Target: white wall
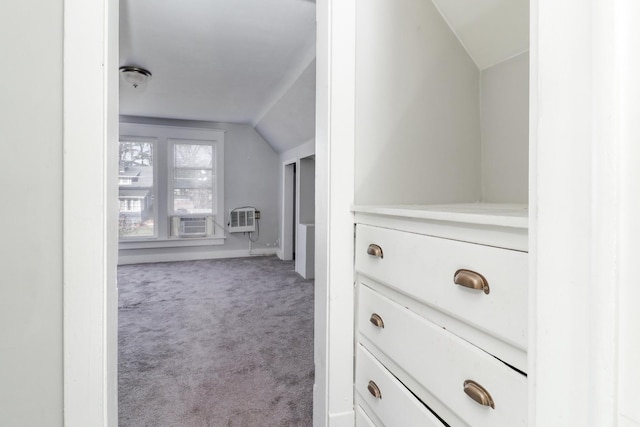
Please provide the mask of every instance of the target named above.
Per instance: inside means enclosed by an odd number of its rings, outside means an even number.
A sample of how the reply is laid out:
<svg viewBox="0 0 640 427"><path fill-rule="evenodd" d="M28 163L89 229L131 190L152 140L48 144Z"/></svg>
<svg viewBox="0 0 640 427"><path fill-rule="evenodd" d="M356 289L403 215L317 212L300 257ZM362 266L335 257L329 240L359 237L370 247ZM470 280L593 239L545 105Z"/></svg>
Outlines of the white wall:
<svg viewBox="0 0 640 427"><path fill-rule="evenodd" d="M432 3L403 0L394 5L393 13L380 1L367 2L359 8L357 53L356 108L356 204L391 203L432 203L474 201L528 203L528 94L529 64L527 52L480 71Z"/></svg>
<svg viewBox="0 0 640 427"><path fill-rule="evenodd" d="M489 202L511 202L528 203L529 94L529 54L527 52L482 71L480 87L481 131L481 152L483 195L483 200Z"/></svg>
<svg viewBox="0 0 640 427"><path fill-rule="evenodd" d="M7 426L63 426L62 273L62 154L63 2L59 0L27 0L16 2L2 2L0 9L0 48L4 64L0 86L0 139L2 143L4 160L0 172L0 178L4 183L0 221L4 225L0 248L0 270L2 275L0 289L0 423Z"/></svg>
<svg viewBox="0 0 640 427"><path fill-rule="evenodd" d="M419 203L475 201L481 198L480 168L479 71L463 47L430 1L400 0L391 3L385 0L361 0L357 2L356 73L356 150L355 203L360 204L391 203Z"/></svg>
<svg viewBox="0 0 640 427"><path fill-rule="evenodd" d="M120 250L120 263L141 262L148 262L153 259L160 261L194 259L203 259L238 256L246 256L252 254L276 254L276 242L280 234L279 208L278 201L280 172L279 157L268 144L250 125L209 122L157 119L122 116L121 121L189 127L206 127L225 131L225 156L224 163L225 181L224 204L226 213L232 208L250 205L255 207L261 212L259 240L251 245L246 234L240 233L227 233L227 237L223 245L174 248Z"/></svg>

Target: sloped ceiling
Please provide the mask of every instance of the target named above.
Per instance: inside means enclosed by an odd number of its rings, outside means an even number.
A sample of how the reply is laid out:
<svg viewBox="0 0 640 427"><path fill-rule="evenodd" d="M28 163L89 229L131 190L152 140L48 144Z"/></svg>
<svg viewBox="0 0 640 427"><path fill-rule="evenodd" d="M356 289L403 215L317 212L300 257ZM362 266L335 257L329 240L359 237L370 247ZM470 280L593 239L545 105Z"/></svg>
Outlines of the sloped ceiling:
<svg viewBox="0 0 640 427"><path fill-rule="evenodd" d="M255 124L264 118L299 82L301 76L315 56L315 0L120 0L120 65L134 65L148 69L152 74L152 80L136 89L120 80L120 111L123 115Z"/></svg>
<svg viewBox="0 0 640 427"><path fill-rule="evenodd" d="M292 149L304 142L311 140L315 135L315 86L316 74L315 59L307 67L297 80L282 97L255 126L256 130L267 140L271 142L274 149L278 152L282 152Z"/></svg>
<svg viewBox="0 0 640 427"><path fill-rule="evenodd" d="M529 49L529 0L432 0L438 9L480 70L482 70L512 57Z"/></svg>

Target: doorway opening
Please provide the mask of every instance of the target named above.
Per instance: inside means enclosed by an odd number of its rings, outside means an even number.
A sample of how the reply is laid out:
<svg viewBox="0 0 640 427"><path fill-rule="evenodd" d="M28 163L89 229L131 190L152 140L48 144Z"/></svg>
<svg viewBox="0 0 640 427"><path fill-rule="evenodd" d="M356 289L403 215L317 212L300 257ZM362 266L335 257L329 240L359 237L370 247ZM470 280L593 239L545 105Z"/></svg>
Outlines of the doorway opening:
<svg viewBox="0 0 640 427"><path fill-rule="evenodd" d="M292 162L284 165L283 189L283 202L282 245L282 260L295 260L296 226L297 222L296 207L297 203L296 192L296 182L297 178L296 169L296 162Z"/></svg>
<svg viewBox="0 0 640 427"><path fill-rule="evenodd" d="M298 255L301 189L301 164L309 174L308 161L297 160L287 167L282 185L281 160L302 141L312 141L315 130L315 3L306 1L277 2L246 0L241 8L225 0L198 2L197 11L181 7L171 11L169 3L159 8L155 2L125 0L121 3L120 66L133 65L147 70L153 77L142 85L130 86L122 78L120 89L120 120L125 130L134 125L163 130L167 135L154 135L143 143L153 148L155 181L144 188L146 193L127 191L126 209L153 205L153 226L145 240L137 238L135 224L145 224L143 215L121 214L132 238L120 246L120 264L150 263L180 261L180 266L189 265L189 270L175 280L192 277L184 286L158 287L157 294L177 297L157 298L153 291L145 298L138 298L140 292L120 291L133 298L120 307L127 312L122 318L133 319L132 312L154 303L174 303L201 276L191 274L213 260L250 258L259 255L271 255L272 260L282 252L291 273L295 274ZM178 129L223 131L223 145L218 140L207 149L208 157L221 161L223 165L199 164L202 155L188 165L178 156L177 148L202 147L201 137L179 137ZM233 213L250 207L253 231L232 230ZM283 185L288 186L286 215L290 218L285 228L281 228L282 207L279 202ZM223 310L208 307L199 311L204 316L203 322L221 327L210 319ZM172 323L160 328L161 321L127 320L153 324L160 336L179 325ZM232 293L246 286L247 294L256 289L242 279L227 291ZM224 176L224 196L212 185L203 185L207 179L216 181ZM294 286L311 286L306 274L302 279L284 282ZM218 208L203 212L211 194ZM145 366L162 361L144 356ZM130 352L135 345L128 341L120 349ZM129 177L132 186L140 184L140 176ZM124 199L122 189L129 181L121 179L120 205ZM209 283L216 273L202 273ZM264 364L261 359L250 365L257 369ZM287 26L297 37L282 34ZM126 332L129 339L136 336L135 328ZM140 135L124 134L136 143ZM308 354L313 357L313 343L309 341ZM142 168L136 164L127 169L134 172ZM229 342L229 347L252 344ZM267 49L270 54L266 64L262 63ZM174 55L183 61L165 61ZM266 299L255 297L255 303L262 304ZM205 295L189 307L207 300ZM139 283L156 283L142 277ZM127 370L120 378L125 378L133 371ZM192 64L186 69L181 63ZM274 329L284 328L276 323Z"/></svg>

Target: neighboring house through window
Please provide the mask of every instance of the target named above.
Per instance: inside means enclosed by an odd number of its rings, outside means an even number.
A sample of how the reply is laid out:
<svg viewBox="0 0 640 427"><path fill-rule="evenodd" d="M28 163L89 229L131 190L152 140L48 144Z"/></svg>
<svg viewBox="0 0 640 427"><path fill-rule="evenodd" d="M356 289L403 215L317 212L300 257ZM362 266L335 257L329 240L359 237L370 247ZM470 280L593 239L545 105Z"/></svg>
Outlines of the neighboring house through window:
<svg viewBox="0 0 640 427"><path fill-rule="evenodd" d="M120 141L119 158L119 234L120 238L141 238L156 237L156 210L154 204L155 199L154 154L155 139L150 138L128 137Z"/></svg>
<svg viewBox="0 0 640 427"><path fill-rule="evenodd" d="M222 228L213 225L224 222L223 203L223 165L224 131L212 129L125 123L121 123L119 159L119 235L121 243L132 242L158 242L158 246L167 246L167 242L186 239L201 238L207 240L224 238ZM194 232L200 223L203 233Z"/></svg>

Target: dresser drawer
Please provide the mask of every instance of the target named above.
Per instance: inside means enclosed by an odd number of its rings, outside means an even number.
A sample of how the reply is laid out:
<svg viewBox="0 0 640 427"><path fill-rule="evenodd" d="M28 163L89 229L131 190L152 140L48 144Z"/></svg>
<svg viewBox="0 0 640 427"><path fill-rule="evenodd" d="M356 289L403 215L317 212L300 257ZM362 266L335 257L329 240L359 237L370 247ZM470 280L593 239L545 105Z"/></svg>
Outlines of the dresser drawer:
<svg viewBox="0 0 640 427"><path fill-rule="evenodd" d="M355 388L360 402L372 411L376 418L380 420L383 427L443 427L443 424L382 365L362 346L358 345L356 351L356 369ZM379 397L375 397L369 389L379 390ZM372 425L373 423L369 418L368 420Z"/></svg>
<svg viewBox="0 0 640 427"><path fill-rule="evenodd" d="M447 422L457 425L457 418L470 426L526 426L527 406L527 378L477 347L461 339L365 286L359 286L357 323L361 341L383 360L388 359L403 372L393 372ZM469 380L481 385L491 397L494 403L494 408L477 403L465 393L465 383ZM473 384L467 386L470 393L474 390ZM441 408L447 409L440 413Z"/></svg>
<svg viewBox="0 0 640 427"><path fill-rule="evenodd" d="M355 266L357 271L399 291L523 350L527 349L527 307L528 257L527 253L375 227L364 225L357 225ZM454 283L454 276L459 269L479 273L489 283L487 292L466 287ZM371 244L379 246L382 257L368 254Z"/></svg>
<svg viewBox="0 0 640 427"><path fill-rule="evenodd" d="M356 405L355 416L355 427L377 427L375 424L364 411L360 405Z"/></svg>

